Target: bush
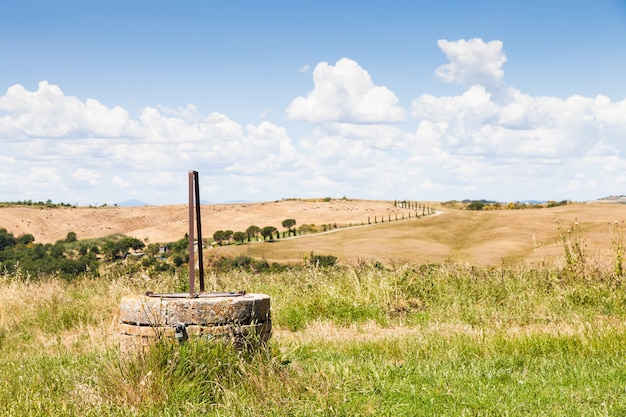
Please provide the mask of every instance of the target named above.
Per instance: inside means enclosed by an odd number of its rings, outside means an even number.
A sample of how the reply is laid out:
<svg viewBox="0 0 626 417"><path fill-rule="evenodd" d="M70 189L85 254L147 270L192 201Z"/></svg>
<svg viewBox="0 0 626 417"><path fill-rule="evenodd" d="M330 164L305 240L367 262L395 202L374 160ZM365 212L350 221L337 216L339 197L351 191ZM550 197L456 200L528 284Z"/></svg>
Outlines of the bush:
<svg viewBox="0 0 626 417"><path fill-rule="evenodd" d="M330 255L318 255L311 252L310 256L307 263L316 267L331 267L337 265L338 259L336 256Z"/></svg>
<svg viewBox="0 0 626 417"><path fill-rule="evenodd" d="M468 210L483 210L483 209L485 205L482 201L475 200L475 201L470 202L467 207Z"/></svg>
<svg viewBox="0 0 626 417"><path fill-rule="evenodd" d="M208 261L211 268L221 271L230 271L239 269L251 271L256 273L269 271L275 267L270 267L269 263L264 259L260 260L256 260L249 256L241 254L235 257L230 257L222 256Z"/></svg>

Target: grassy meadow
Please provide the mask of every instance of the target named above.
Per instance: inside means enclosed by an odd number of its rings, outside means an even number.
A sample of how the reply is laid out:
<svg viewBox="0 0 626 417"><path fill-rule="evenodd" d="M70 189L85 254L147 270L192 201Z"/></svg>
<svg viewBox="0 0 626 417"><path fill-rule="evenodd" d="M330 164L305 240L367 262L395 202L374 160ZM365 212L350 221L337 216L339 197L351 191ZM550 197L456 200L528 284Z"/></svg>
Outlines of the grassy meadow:
<svg viewBox="0 0 626 417"><path fill-rule="evenodd" d="M0 415L13 416L509 416L626 416L626 280L622 266L624 251L622 224L607 225L605 219L598 220L606 229L601 245L596 245L595 225L570 223L554 224L554 214L545 236L534 230L536 241L548 242L559 251L558 259L516 263L513 255L505 262L480 264L462 261L472 242L488 254L489 234L471 225L497 222L481 213L469 214L465 235L443 228L421 231L432 234L433 245L456 246L459 259L410 260L399 256L395 262L377 262L375 257L364 256L329 267L301 264L262 274L246 268L227 271L207 270L206 291L243 290L271 295L274 333L268 345L256 351L237 351L228 345L195 340L179 345L165 339L145 354L121 355L118 348L119 302L123 295L184 290L188 279L185 272L161 274L127 273L118 270L70 280L54 276L32 276L18 268L0 273ZM510 249L526 250L524 245L518 246L511 231L517 230L525 242L528 224L512 223L513 217L498 221L490 236L512 235ZM246 246L275 248L297 240ZM320 236L344 239L349 230ZM444 215L428 220L434 223L444 220Z"/></svg>
<svg viewBox="0 0 626 417"><path fill-rule="evenodd" d="M622 415L626 414L626 296L623 279L608 271L578 271L571 267L533 267L479 268L458 264L433 265L399 264L390 269L365 264L349 267L318 268L312 267L269 274L238 271L207 276L209 289L242 288L272 295L274 331L270 344L257 352L237 352L228 346L195 340L182 346L163 341L147 354L121 357L116 342L119 299L126 294L135 294L149 287L157 291L179 285L184 276L111 276L67 282L56 278L30 279L19 276L19 271L2 277L0 299L0 414L9 416L74 415L167 416L171 415L346 416L386 415L429 416L500 415Z"/></svg>

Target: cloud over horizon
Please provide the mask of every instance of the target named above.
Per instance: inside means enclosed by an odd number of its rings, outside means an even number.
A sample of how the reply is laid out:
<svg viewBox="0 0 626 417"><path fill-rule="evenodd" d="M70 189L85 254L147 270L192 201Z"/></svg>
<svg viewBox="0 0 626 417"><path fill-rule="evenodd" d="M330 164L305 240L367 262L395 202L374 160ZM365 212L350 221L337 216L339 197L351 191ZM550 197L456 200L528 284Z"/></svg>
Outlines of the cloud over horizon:
<svg viewBox="0 0 626 417"><path fill-rule="evenodd" d="M325 62L319 63L315 68L313 72L314 89L305 97L297 97L286 110L288 117L313 123L319 123L332 122L362 124L375 123L392 123L404 121L406 117L406 110L398 106L398 98L388 88L381 86L375 86L369 74L357 62L347 58L341 58L334 67Z"/></svg>
<svg viewBox="0 0 626 417"><path fill-rule="evenodd" d="M21 84L11 85L0 99L0 184L3 200L48 199L82 204L113 203L136 197L157 204L184 202L186 170L200 170L205 201L252 200L331 195L358 198L385 198L440 199L486 198L504 200L533 199L598 198L625 189L626 99L614 101L604 95L566 97L532 96L506 84L503 66L507 61L502 42L477 39L451 41L442 39L437 44L449 62L433 69L435 76L443 82L459 84L466 89L459 95L444 96L422 93L405 109L392 89L378 84L357 61L343 57L333 65L322 61L312 70L313 90L293 93L295 98L284 106L289 123L307 123L305 133L291 137L290 128L268 121L252 124L234 120L221 113L201 114L193 104L182 108L145 107L135 119L122 106L107 107L94 98L82 100L65 94L60 87L42 80L35 91L28 91Z"/></svg>

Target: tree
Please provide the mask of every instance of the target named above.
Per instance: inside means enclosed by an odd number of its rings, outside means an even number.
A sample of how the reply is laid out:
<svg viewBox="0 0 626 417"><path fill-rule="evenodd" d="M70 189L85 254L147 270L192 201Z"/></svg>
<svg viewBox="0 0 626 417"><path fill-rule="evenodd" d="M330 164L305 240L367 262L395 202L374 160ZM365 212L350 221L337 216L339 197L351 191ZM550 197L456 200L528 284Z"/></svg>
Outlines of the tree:
<svg viewBox="0 0 626 417"><path fill-rule="evenodd" d="M256 238L261 231L261 230L258 226L252 225L247 228L245 233L246 233L248 240L248 242L250 242L252 237L254 237Z"/></svg>
<svg viewBox="0 0 626 417"><path fill-rule="evenodd" d="M233 233L233 238L236 242L241 243L243 243L247 236L246 233L240 231Z"/></svg>
<svg viewBox="0 0 626 417"><path fill-rule="evenodd" d="M8 232L6 228L0 228L0 251L2 251L6 248L14 246L16 243L16 239L13 234Z"/></svg>
<svg viewBox="0 0 626 417"><path fill-rule="evenodd" d="M229 230L224 231L220 230L217 230L213 235L213 239L221 246L224 242L229 243L230 240L233 235L233 231Z"/></svg>
<svg viewBox="0 0 626 417"><path fill-rule="evenodd" d="M65 243L69 243L76 242L77 240L77 234L74 232L68 232L65 241Z"/></svg>
<svg viewBox="0 0 626 417"><path fill-rule="evenodd" d="M261 234L264 238L264 240L267 238L269 238L269 240L273 240L273 235L277 230L275 227L271 226L266 226L261 230Z"/></svg>
<svg viewBox="0 0 626 417"><path fill-rule="evenodd" d="M175 242L171 242L166 246L169 246L173 252L183 252L187 250L188 250L189 242L189 238L187 233L186 232L184 237Z"/></svg>
<svg viewBox="0 0 626 417"><path fill-rule="evenodd" d="M213 233L213 238L216 243L221 246L221 243L224 238L223 237L224 231L222 230L218 230Z"/></svg>
<svg viewBox="0 0 626 417"><path fill-rule="evenodd" d="M112 262L121 257L121 253L122 249L119 242L108 241L103 244L102 249L102 253L107 256Z"/></svg>
<svg viewBox="0 0 626 417"><path fill-rule="evenodd" d="M121 242L121 246L122 246L124 251L127 251L129 249L133 249L133 251L137 251L144 248L145 247L145 243L141 240L137 238L129 237L124 237Z"/></svg>
<svg viewBox="0 0 626 417"><path fill-rule="evenodd" d="M478 200L475 200L471 202L470 203L467 207L468 210L483 210L484 206L484 204L483 202Z"/></svg>
<svg viewBox="0 0 626 417"><path fill-rule="evenodd" d="M145 246L144 242L139 239L125 236L121 239L117 241L109 241L105 243L102 247L102 253L106 256L112 261L125 257L129 249L136 251L144 248Z"/></svg>
<svg viewBox="0 0 626 417"><path fill-rule="evenodd" d="M64 257L65 249L63 243L57 242L52 247L50 253L51 256L55 258L60 258Z"/></svg>
<svg viewBox="0 0 626 417"><path fill-rule="evenodd" d="M16 243L19 244L27 245L33 243L35 239L35 237L31 234L23 234L16 239Z"/></svg>
<svg viewBox="0 0 626 417"><path fill-rule="evenodd" d="M183 263L183 259L181 255L179 254L175 254L173 258L173 262L176 267L180 267Z"/></svg>
<svg viewBox="0 0 626 417"><path fill-rule="evenodd" d="M289 235L291 235L292 229L292 227L296 225L296 220L294 219L287 219L283 221L282 224L283 227L288 229L289 233Z"/></svg>
<svg viewBox="0 0 626 417"><path fill-rule="evenodd" d="M155 243L149 243L147 247L145 251L144 251L146 255L152 256L152 257L156 255L159 251L159 245Z"/></svg>

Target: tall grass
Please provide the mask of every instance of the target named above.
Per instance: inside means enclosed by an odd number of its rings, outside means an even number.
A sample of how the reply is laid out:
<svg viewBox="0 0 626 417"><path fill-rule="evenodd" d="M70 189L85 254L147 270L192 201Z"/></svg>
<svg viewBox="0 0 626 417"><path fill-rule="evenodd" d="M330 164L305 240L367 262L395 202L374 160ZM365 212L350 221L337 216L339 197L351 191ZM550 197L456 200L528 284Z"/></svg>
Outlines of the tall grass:
<svg viewBox="0 0 626 417"><path fill-rule="evenodd" d="M267 348L242 353L231 346L196 339L182 345L165 340L146 353L120 355L116 340L120 297L129 294L181 290L187 277L181 275L105 274L98 278L84 278L69 282L53 277L30 278L19 270L0 276L0 415L129 415L151 416L188 415L251 416L363 415L452 416L475 415L626 415L626 297L622 275L585 265L581 274L565 262L563 267L548 264L496 268L458 264L424 265L405 263L388 268L365 264L327 268L305 267L258 275L251 271L209 272L205 280L207 291L240 290L270 294L275 332Z"/></svg>

